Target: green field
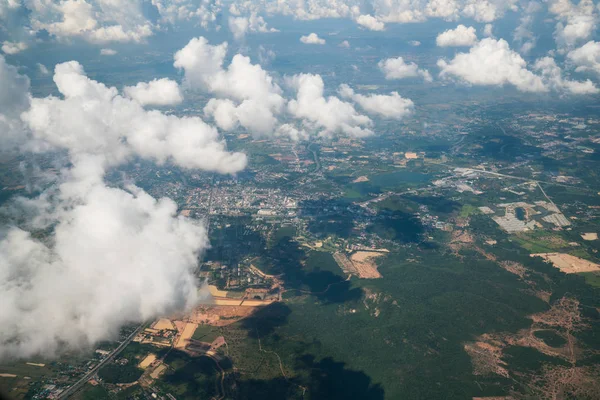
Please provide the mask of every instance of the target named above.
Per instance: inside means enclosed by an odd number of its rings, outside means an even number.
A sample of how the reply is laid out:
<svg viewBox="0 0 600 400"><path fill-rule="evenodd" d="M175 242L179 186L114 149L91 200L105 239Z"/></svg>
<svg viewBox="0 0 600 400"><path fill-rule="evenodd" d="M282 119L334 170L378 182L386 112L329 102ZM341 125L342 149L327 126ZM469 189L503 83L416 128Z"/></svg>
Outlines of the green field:
<svg viewBox="0 0 600 400"><path fill-rule="evenodd" d="M600 273L596 272L587 272L583 273L577 274L584 277L586 282L587 283L592 286L598 288L600 288Z"/></svg>
<svg viewBox="0 0 600 400"><path fill-rule="evenodd" d="M220 328L207 325L199 325L193 335L192 338L199 341L211 343L219 336L221 335Z"/></svg>

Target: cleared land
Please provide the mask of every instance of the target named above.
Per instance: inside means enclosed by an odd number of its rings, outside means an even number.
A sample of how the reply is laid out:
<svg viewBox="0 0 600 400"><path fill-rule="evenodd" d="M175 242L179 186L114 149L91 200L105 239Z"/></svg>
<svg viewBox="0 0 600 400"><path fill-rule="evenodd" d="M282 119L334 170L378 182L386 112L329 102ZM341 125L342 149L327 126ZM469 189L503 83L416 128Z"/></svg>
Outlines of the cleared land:
<svg viewBox="0 0 600 400"><path fill-rule="evenodd" d="M45 367L45 364L41 363L38 363L26 362L27 365L39 367Z"/></svg>
<svg viewBox="0 0 600 400"><path fill-rule="evenodd" d="M152 326L152 328L158 330L158 331L163 330L175 330L175 328L173 324L169 319L163 318L155 322Z"/></svg>
<svg viewBox="0 0 600 400"><path fill-rule="evenodd" d="M584 239L583 240L589 241L593 241L598 239L598 233L585 233L580 236Z"/></svg>
<svg viewBox="0 0 600 400"><path fill-rule="evenodd" d="M383 256L385 254L381 252L360 251L351 255L351 260L355 267L358 275L361 278L368 279L372 279L381 278L382 276L377 269L377 265L374 260L375 258Z"/></svg>
<svg viewBox="0 0 600 400"><path fill-rule="evenodd" d="M587 260L564 253L538 253L530 255L533 257L535 256L540 257L547 261L550 261L555 267L560 269L563 273L574 273L591 272L600 271L600 265Z"/></svg>
<svg viewBox="0 0 600 400"><path fill-rule="evenodd" d="M380 278L383 276L378 272L376 263L374 261L375 258L385 255L388 251L382 248L381 250L367 251L359 251L355 253L349 258L344 254L339 252L334 253L333 257L339 266L346 274L353 275L363 279L373 279Z"/></svg>
<svg viewBox="0 0 600 400"><path fill-rule="evenodd" d="M149 354L140 362L139 366L140 368L145 369L153 363L156 359L156 355L154 354Z"/></svg>
<svg viewBox="0 0 600 400"><path fill-rule="evenodd" d="M184 327L182 332L177 341L175 347L180 349L184 349L185 347L189 342L198 326L198 324L192 323L186 323L185 327Z"/></svg>
<svg viewBox="0 0 600 400"><path fill-rule="evenodd" d="M208 285L210 294L214 297L227 297L228 292L223 290L219 290L216 286L212 285Z"/></svg>
<svg viewBox="0 0 600 400"><path fill-rule="evenodd" d="M159 378L159 377L163 371L167 369L167 367L165 364L161 364L150 374L151 378L155 379Z"/></svg>
<svg viewBox="0 0 600 400"><path fill-rule="evenodd" d="M204 305L196 308L186 319L191 322L216 326L221 326L228 325L240 319L247 317L255 311L255 308L241 306L222 306L214 305L208 306Z"/></svg>

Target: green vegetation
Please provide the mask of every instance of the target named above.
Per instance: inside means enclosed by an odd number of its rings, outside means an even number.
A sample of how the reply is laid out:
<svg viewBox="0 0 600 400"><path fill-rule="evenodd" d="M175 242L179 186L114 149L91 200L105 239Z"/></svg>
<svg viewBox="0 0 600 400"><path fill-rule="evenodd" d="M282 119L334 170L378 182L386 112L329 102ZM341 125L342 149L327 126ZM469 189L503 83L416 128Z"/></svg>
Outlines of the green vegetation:
<svg viewBox="0 0 600 400"><path fill-rule="evenodd" d="M219 387L220 373L214 361L207 357L201 357L193 358L182 352L176 351L171 351L165 360L165 363L170 366L169 370L163 375L157 384L165 393L171 393L176 399L207 399L217 396L219 392Z"/></svg>
<svg viewBox="0 0 600 400"><path fill-rule="evenodd" d="M98 371L98 375L104 382L109 383L128 383L135 382L142 374L144 371L129 363L125 365L121 365L114 363L109 363L103 367Z"/></svg>
<svg viewBox="0 0 600 400"><path fill-rule="evenodd" d="M561 366L569 366L568 362L559 358L549 356L529 347L514 346L505 349L504 353L505 355L504 360L507 361L513 370L523 373L540 372L543 367L548 365Z"/></svg>
<svg viewBox="0 0 600 400"><path fill-rule="evenodd" d="M464 204L461 209L460 214L461 217L465 218L469 217L474 214L479 213L479 211L477 207L468 204Z"/></svg>
<svg viewBox="0 0 600 400"><path fill-rule="evenodd" d="M424 229L419 220L413 215L399 211L395 211L391 212L380 212L381 217L368 227L368 231L376 234L383 239L394 240L405 243L420 241Z"/></svg>
<svg viewBox="0 0 600 400"><path fill-rule="evenodd" d="M293 226L283 226L275 230L271 237L270 246L273 246L277 244L282 240L285 238L292 238L296 236L296 228Z"/></svg>
<svg viewBox="0 0 600 400"><path fill-rule="evenodd" d="M582 276L585 278L586 283L587 283L592 286L598 288L600 288L600 273L596 272L587 272L583 273L578 274Z"/></svg>
<svg viewBox="0 0 600 400"><path fill-rule="evenodd" d="M74 397L77 400L107 400L111 399L110 393L101 385L92 385L88 383L83 388L80 392L76 393Z"/></svg>
<svg viewBox="0 0 600 400"><path fill-rule="evenodd" d="M512 238L522 247L532 253L543 253L562 251L568 252L573 250L561 236L541 230L513 235Z"/></svg>
<svg viewBox="0 0 600 400"><path fill-rule="evenodd" d="M142 399L144 398L142 389L139 384L136 384L131 386L120 391L117 395L118 400L123 400Z"/></svg>
<svg viewBox="0 0 600 400"><path fill-rule="evenodd" d="M543 340L548 346L555 347L560 347L566 344L568 342L561 336L560 336L555 332L551 330L542 330L538 331L535 331L534 334L537 337Z"/></svg>
<svg viewBox="0 0 600 400"><path fill-rule="evenodd" d="M211 343L220 335L220 328L208 325L199 325L193 335L192 338L199 341Z"/></svg>

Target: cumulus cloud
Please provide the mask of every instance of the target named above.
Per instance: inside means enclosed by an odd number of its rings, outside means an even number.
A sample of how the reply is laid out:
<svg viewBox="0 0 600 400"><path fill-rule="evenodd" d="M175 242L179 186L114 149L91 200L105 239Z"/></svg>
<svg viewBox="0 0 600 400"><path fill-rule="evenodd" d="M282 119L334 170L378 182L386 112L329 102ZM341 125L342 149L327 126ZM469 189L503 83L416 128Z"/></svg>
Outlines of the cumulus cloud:
<svg viewBox="0 0 600 400"><path fill-rule="evenodd" d="M493 35L493 25L491 24L486 24L484 27L484 32L483 32L486 37L492 37Z"/></svg>
<svg viewBox="0 0 600 400"><path fill-rule="evenodd" d="M477 42L477 38L476 31L474 27L467 27L461 24L454 29L450 29L445 31L437 36L436 41L437 46L442 47L456 47L465 46L469 47L473 45Z"/></svg>
<svg viewBox="0 0 600 400"><path fill-rule="evenodd" d="M107 168L122 165L137 156L163 163L168 160L180 166L234 174L246 166L245 154L227 152L217 130L195 117L181 118L142 108L138 102L121 96L116 89L89 79L80 64L74 61L56 65L54 80L61 97L35 98L28 93L29 81L0 58L0 121L10 120L20 113L22 122L20 149L37 152L64 150L68 156L68 163L62 168L57 184L49 186L39 197L21 201L28 223L6 227L0 243L0 289L4 295L0 307L0 357L27 357L37 354L51 355L66 350L82 348L113 337L123 324L142 321L193 305L199 296L193 274L198 256L207 246L207 234L201 223L177 215L177 205L169 199L156 200L139 188L132 185L122 188L107 186L103 179ZM52 232L43 239L34 238L29 231Z"/></svg>
<svg viewBox="0 0 600 400"><path fill-rule="evenodd" d="M33 99L31 107L22 117L28 124L36 138L54 147L68 150L72 153L94 153L104 158L107 165L119 164L136 154L162 163L169 160L187 168L197 168L227 173L235 172L244 167L246 160L244 154L226 153L224 143L220 142L217 130L195 117L178 118L172 115L166 115L153 110L147 111L136 101L122 97L115 88L111 88L90 79L86 76L81 65L74 61L56 65L54 80L64 99L53 97Z"/></svg>
<svg viewBox="0 0 600 400"><path fill-rule="evenodd" d="M220 0L85 0L42 1L32 0L21 1L9 0L7 7L6 0L0 3L0 19L20 18L20 28L11 28L14 37L30 36L43 30L59 40L66 41L75 38L81 38L93 43L123 42L136 43L143 42L156 31L163 28L168 24L173 24L180 20L196 20L205 29L214 24L222 6Z"/></svg>
<svg viewBox="0 0 600 400"><path fill-rule="evenodd" d="M367 113L380 115L386 118L398 119L399 120L411 114L414 108L414 103L409 99L401 97L397 92L393 92L389 95L371 94L367 95L357 94L349 85L341 84L338 90L342 98L350 99L361 106Z"/></svg>
<svg viewBox="0 0 600 400"><path fill-rule="evenodd" d="M361 26L373 31L383 31L385 28L385 24L376 18L371 15L361 15L356 18L356 22Z"/></svg>
<svg viewBox="0 0 600 400"><path fill-rule="evenodd" d="M526 6L520 19L520 23L514 31L513 36L515 42L521 44L520 52L523 54L528 54L535 46L538 38L534 35L532 26L535 18L535 14L541 10L541 5L535 1L531 1Z"/></svg>
<svg viewBox="0 0 600 400"><path fill-rule="evenodd" d="M526 92L543 92L548 90L541 78L527 69L527 64L522 57L511 49L506 41L502 39L485 38L472 47L468 53L459 53L449 62L440 59L437 65L441 68L440 77L454 77L473 85L485 85L500 86L508 84L515 86L518 90Z"/></svg>
<svg viewBox="0 0 600 400"><path fill-rule="evenodd" d="M497 2L485 0L466 0L462 13L465 17L472 18L479 22L490 22L494 21L502 15L505 8L512 8L515 2L516 1L506 1L504 5L499 1Z"/></svg>
<svg viewBox="0 0 600 400"><path fill-rule="evenodd" d="M273 79L260 65L252 64L249 58L238 54L233 57L231 63L225 69L223 65L227 50L227 43L213 46L203 37L193 39L182 49L175 54L175 67L185 71L184 84L191 90L204 90L215 94L220 97L209 102L205 108L205 114L213 117L219 127L226 130L233 129L238 124L255 133L262 134L269 134L273 132L277 123L277 116L282 110L285 104L281 88L275 83Z"/></svg>
<svg viewBox="0 0 600 400"><path fill-rule="evenodd" d="M321 135L328 136L338 132L355 137L364 137L372 134L372 122L369 117L359 114L351 103L345 102L334 96L324 97L324 83L320 75L306 74L299 74L287 79L288 85L296 91L296 98L289 101L288 110L294 117L302 119L306 127L310 130L319 130Z"/></svg>
<svg viewBox="0 0 600 400"><path fill-rule="evenodd" d="M312 44L323 45L326 43L325 39L320 38L316 33L309 33L311 34L305 36L301 36L300 41L301 42L305 44Z"/></svg>
<svg viewBox="0 0 600 400"><path fill-rule="evenodd" d="M549 6L550 13L555 14L558 21L555 29L554 35L559 51L564 52L575 47L578 44L586 40L590 39L597 27L598 21L598 10L592 0L580 0L578 4L574 4L569 0L551 0Z"/></svg>
<svg viewBox="0 0 600 400"><path fill-rule="evenodd" d="M100 54L104 56L112 56L118 54L116 53L118 52L113 49L108 48L104 48L100 50Z"/></svg>
<svg viewBox="0 0 600 400"><path fill-rule="evenodd" d="M506 10L514 10L517 0L440 0L418 1L403 1L373 0L372 5L375 10L375 16L380 20L385 22L408 23L421 22L431 18L441 18L447 20L455 20L462 16L474 19L479 22L491 22L503 16Z"/></svg>
<svg viewBox="0 0 600 400"><path fill-rule="evenodd" d="M550 57L543 57L536 61L533 67L535 70L539 71L544 82L552 89L558 92L566 92L572 94L595 94L599 92L598 88L589 79L584 81L575 81L564 78L562 70L556 63L554 59Z"/></svg>
<svg viewBox="0 0 600 400"><path fill-rule="evenodd" d="M50 72L46 66L40 63L35 64L37 65L39 72L43 75L49 75L50 73Z"/></svg>
<svg viewBox="0 0 600 400"><path fill-rule="evenodd" d="M75 37L79 37L94 43L121 42L141 42L153 34L152 23L144 17L142 0L118 0L106 1L66 0L59 2L31 2L29 9L31 13L31 25L34 30L39 31L43 30L60 39L67 39Z"/></svg>
<svg viewBox="0 0 600 400"><path fill-rule="evenodd" d="M0 55L0 147L1 151L10 151L18 149L24 139L22 132L22 124L20 118L20 114L28 109L30 102L28 93L30 84L29 79L25 76L19 74L17 68L6 63L4 56Z"/></svg>
<svg viewBox="0 0 600 400"><path fill-rule="evenodd" d="M577 72L592 72L600 75L600 42L590 41L580 48L570 51L567 55L568 60L574 64Z"/></svg>
<svg viewBox="0 0 600 400"><path fill-rule="evenodd" d="M349 41L345 40L341 42L338 46L342 48L350 48L350 44Z"/></svg>
<svg viewBox="0 0 600 400"><path fill-rule="evenodd" d="M143 105L173 105L181 103L183 100L183 96L177 82L166 78L156 79L149 82L141 82L134 86L128 86L124 88L124 92L128 97L137 101Z"/></svg>
<svg viewBox="0 0 600 400"><path fill-rule="evenodd" d="M29 233L14 226L0 243L0 285L3 295L0 316L3 328L0 332L0 357L27 357L38 354L52 355L65 350L84 348L99 341L115 337L119 327L126 323L141 321L193 305L198 297L192 270L196 265L198 255L207 245L207 235L202 225L176 216L177 205L167 198L157 201L139 189L133 188L128 191L107 187L99 182L87 186L84 182L68 181L70 187L78 187L82 193L57 192L61 202L50 220L55 223L52 245L35 239Z"/></svg>
<svg viewBox="0 0 600 400"><path fill-rule="evenodd" d="M152 0L152 3L156 8L160 16L160 22L170 24L174 24L178 21L197 21L203 29L208 29L213 25L217 30L220 26L215 23L217 23L218 17L222 10L222 4L221 0L201 0L197 1L189 0Z"/></svg>
<svg viewBox="0 0 600 400"><path fill-rule="evenodd" d="M263 17L258 15L255 11L247 17L229 17L228 22L229 27L236 40L242 39L248 32L255 33L263 33L278 32L278 30L274 28L269 28Z"/></svg>
<svg viewBox="0 0 600 400"><path fill-rule="evenodd" d="M260 45L258 49L258 56L260 64L264 66L269 64L275 60L276 58L276 54L272 49L268 49L264 46Z"/></svg>
<svg viewBox="0 0 600 400"><path fill-rule="evenodd" d="M23 51L27 49L28 47L27 43L23 42L16 42L4 41L1 47L2 51L6 54L12 55Z"/></svg>
<svg viewBox="0 0 600 400"><path fill-rule="evenodd" d="M385 78L389 80L417 77L421 77L428 82L432 81L432 78L430 74L427 70L420 69L417 64L413 62L407 63L404 61L403 57L398 57L396 58L392 58L381 60L378 64L379 69L385 74Z"/></svg>

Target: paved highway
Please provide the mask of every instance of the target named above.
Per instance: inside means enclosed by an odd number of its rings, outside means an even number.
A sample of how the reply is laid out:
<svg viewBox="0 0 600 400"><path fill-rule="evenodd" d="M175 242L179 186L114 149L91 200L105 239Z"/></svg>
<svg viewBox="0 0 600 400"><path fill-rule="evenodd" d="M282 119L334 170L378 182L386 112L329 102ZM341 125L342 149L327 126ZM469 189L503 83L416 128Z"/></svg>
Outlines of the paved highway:
<svg viewBox="0 0 600 400"><path fill-rule="evenodd" d="M130 335L115 349L103 360L73 385L62 392L57 396L58 400L66 399L72 395L76 392L95 375L100 368L108 362L110 361L124 349L143 328L144 328L145 324L142 324Z"/></svg>

